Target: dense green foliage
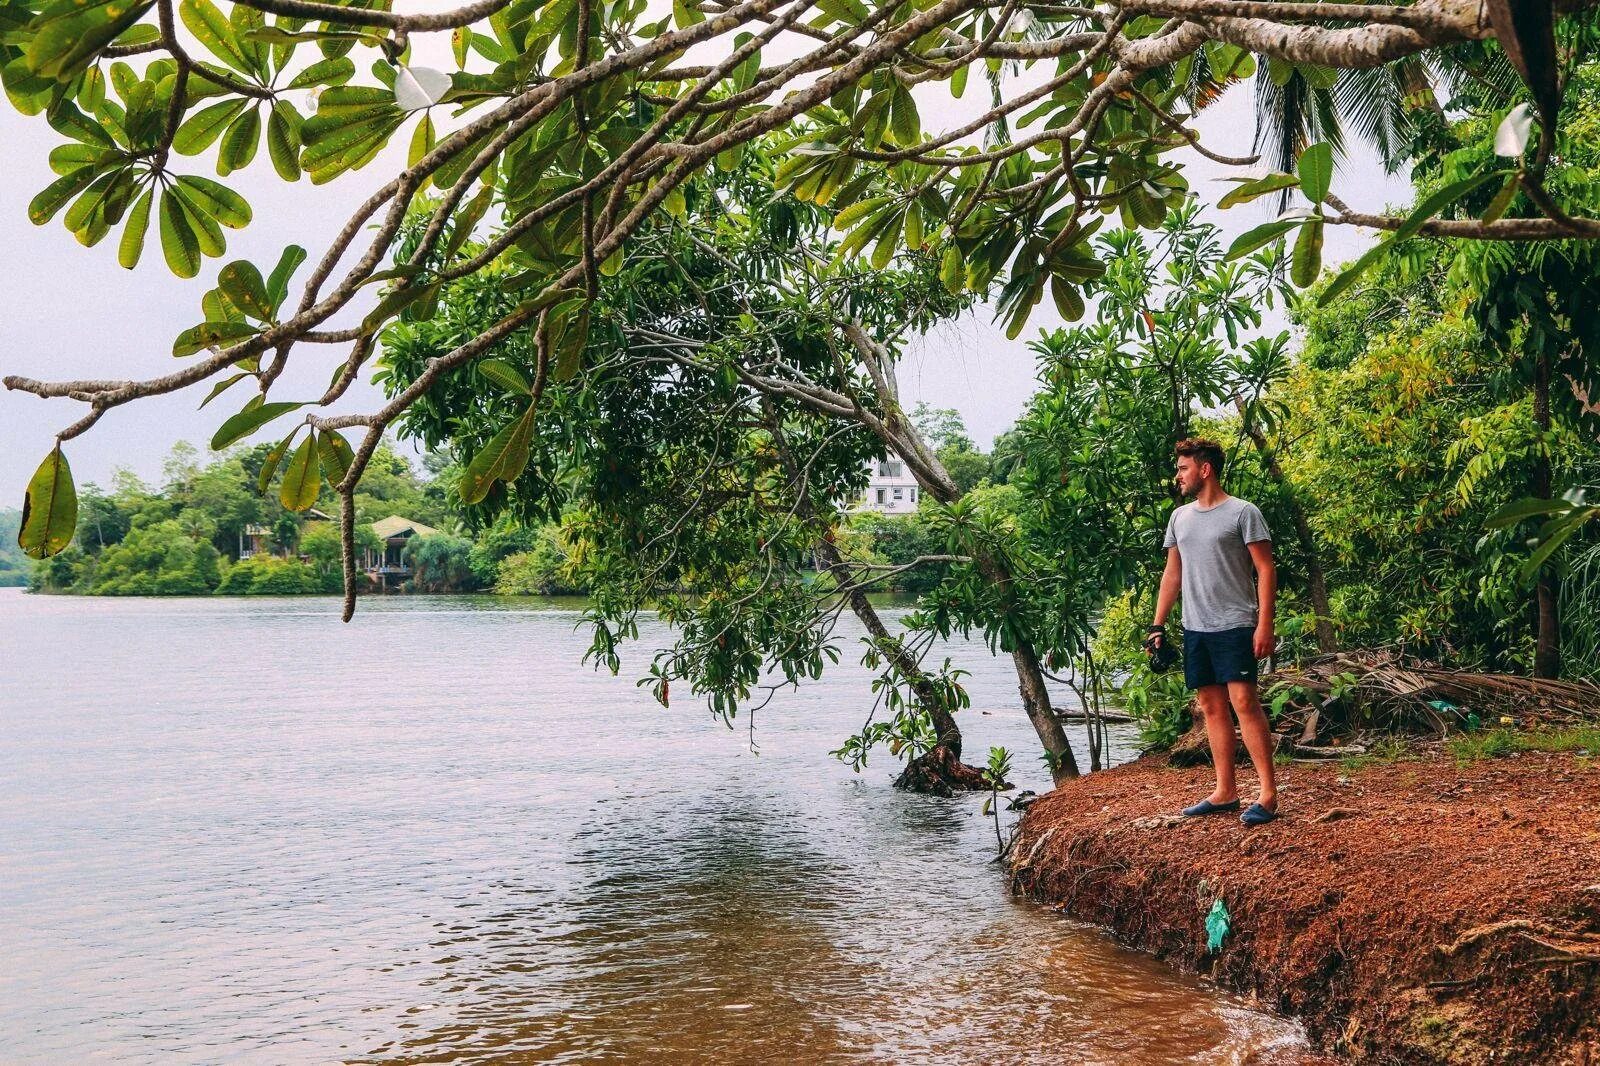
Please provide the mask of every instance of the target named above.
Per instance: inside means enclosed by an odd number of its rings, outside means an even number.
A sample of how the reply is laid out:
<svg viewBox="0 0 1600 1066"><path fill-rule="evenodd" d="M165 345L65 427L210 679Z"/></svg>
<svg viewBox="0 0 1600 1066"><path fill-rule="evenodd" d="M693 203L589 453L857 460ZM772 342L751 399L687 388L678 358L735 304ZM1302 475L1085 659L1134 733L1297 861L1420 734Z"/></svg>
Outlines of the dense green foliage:
<svg viewBox="0 0 1600 1066"><path fill-rule="evenodd" d="M112 595L296 594L336 592L341 586L339 535L334 521L298 516L284 509L272 484L260 492L259 476L266 446L236 449L203 466L195 448L179 443L166 461L161 489L151 489L125 470L118 473L111 493L87 484L79 498L80 519L74 543L62 553L19 570L40 591ZM387 449L373 461L376 476L365 482L359 498L358 550L379 546L369 522L396 513L427 524L452 525L442 486L417 474L403 457ZM493 582L492 566L486 583L465 564L473 545L452 536L422 538L412 546L419 590L454 591Z"/></svg>
<svg viewBox="0 0 1600 1066"><path fill-rule="evenodd" d="M26 585L33 564L18 546L17 535L21 526L21 512L14 509L0 510L0 587Z"/></svg>

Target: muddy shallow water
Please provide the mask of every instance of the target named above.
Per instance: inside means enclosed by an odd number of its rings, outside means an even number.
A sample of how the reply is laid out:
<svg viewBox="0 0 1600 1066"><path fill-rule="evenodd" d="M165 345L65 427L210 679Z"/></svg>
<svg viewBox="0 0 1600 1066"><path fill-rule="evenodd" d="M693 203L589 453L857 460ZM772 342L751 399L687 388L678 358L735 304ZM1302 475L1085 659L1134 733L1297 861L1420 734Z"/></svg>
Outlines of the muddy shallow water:
<svg viewBox="0 0 1600 1066"><path fill-rule="evenodd" d="M412 597L369 600L345 627L332 600L128 600L43 598L0 589L0 1062L71 1062L93 1055L129 1062L737 1061L1187 1063L1292 1061L1304 1046L1297 1029L1006 893L979 798L943 800L894 793L887 753L859 776L829 756L871 707L854 631L841 641L843 664L820 682L779 698L731 732L686 699L664 711L633 683L649 656L639 648L614 678L578 663L587 641L572 605L529 600ZM970 677L974 707L961 715L974 762L994 743L1012 748L1021 785L1045 787L1009 668L974 642L949 649Z"/></svg>

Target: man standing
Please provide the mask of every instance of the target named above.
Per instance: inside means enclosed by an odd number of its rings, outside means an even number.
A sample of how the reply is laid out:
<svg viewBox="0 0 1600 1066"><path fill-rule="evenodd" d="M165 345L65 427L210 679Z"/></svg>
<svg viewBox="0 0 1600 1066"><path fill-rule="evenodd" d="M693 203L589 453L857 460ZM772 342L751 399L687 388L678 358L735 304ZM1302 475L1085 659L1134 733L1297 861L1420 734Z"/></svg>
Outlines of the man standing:
<svg viewBox="0 0 1600 1066"><path fill-rule="evenodd" d="M1185 678L1203 715L1216 773L1216 788L1207 798L1183 811L1189 817L1236 811L1240 806L1235 778L1235 741L1230 704L1259 780L1259 797L1240 817L1248 827L1263 824L1277 818L1272 736L1257 693L1257 662L1273 652L1276 575L1267 523L1257 506L1227 494L1218 482L1225 456L1217 442L1188 438L1177 445L1176 483L1182 495L1194 500L1177 508L1169 519L1165 540L1168 556L1145 649L1150 655L1166 641L1165 624L1181 591Z"/></svg>

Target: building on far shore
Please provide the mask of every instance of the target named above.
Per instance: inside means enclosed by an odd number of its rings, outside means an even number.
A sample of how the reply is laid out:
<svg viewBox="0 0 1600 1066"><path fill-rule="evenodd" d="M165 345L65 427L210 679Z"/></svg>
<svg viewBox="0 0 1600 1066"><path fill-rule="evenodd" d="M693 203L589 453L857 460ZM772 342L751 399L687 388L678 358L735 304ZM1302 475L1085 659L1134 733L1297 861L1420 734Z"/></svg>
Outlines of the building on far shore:
<svg viewBox="0 0 1600 1066"><path fill-rule="evenodd" d="M864 494L851 509L855 511L873 511L890 515L909 514L917 510L920 493L916 480L899 457L890 452L887 458L869 461L869 482Z"/></svg>
<svg viewBox="0 0 1600 1066"><path fill-rule="evenodd" d="M257 555L275 555L282 558L289 558L291 553L280 545L275 552L273 546L273 528L265 525L251 524L243 527L239 533L237 558L241 561ZM333 521L331 516L315 508L309 508L300 519L302 529L309 523L316 522Z"/></svg>
<svg viewBox="0 0 1600 1066"><path fill-rule="evenodd" d="M410 519L395 515L371 523L371 528L380 543L380 548L365 550L361 568L373 582L380 586L401 584L411 576L412 568L405 556L405 548L413 537L436 535L442 531Z"/></svg>

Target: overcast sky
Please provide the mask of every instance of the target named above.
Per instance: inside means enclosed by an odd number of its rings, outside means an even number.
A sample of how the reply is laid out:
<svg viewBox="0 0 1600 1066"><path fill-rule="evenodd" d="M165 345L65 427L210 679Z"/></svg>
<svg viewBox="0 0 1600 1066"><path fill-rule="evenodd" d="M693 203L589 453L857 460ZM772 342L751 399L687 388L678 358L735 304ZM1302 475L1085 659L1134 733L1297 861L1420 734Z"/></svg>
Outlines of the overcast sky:
<svg viewBox="0 0 1600 1066"><path fill-rule="evenodd" d="M43 378L144 378L172 371L171 338L200 319L199 300L224 262L246 257L268 269L286 244L301 243L316 257L359 201L388 176L382 160L324 186L280 182L261 152L251 170L230 179L252 204L254 221L243 231L229 231L226 256L208 261L199 278L185 282L166 271L153 225L142 264L132 273L117 266L115 234L93 249L82 248L57 219L42 227L32 226L25 213L30 199L53 179L46 154L61 139L39 119L27 119L0 104L0 142L6 146L6 165L0 169L0 241L12 266L0 294L0 373ZM963 415L974 439L984 446L1014 421L1034 387L1035 362L1025 343L1039 329L1061 325L1047 298L1022 338L1009 342L984 309L915 342L901 370L903 400L955 408ZM78 483L108 483L113 470L123 465L157 482L163 457L178 439L202 445L247 394L230 395L201 412L196 407L210 387L206 383L177 394L143 400L109 411L91 431L71 442L66 451ZM50 447L53 434L85 411L78 403L0 390L0 507L20 506L28 477ZM1199 127L1208 146L1227 154L1247 154L1252 133L1251 90L1247 84L1234 89L1202 116ZM1369 158L1347 161L1335 177L1335 189L1349 202L1373 208L1409 200L1408 186L1387 176ZM341 351L302 345L272 394L279 399L319 395ZM1230 171L1185 151L1186 172L1195 191L1213 203L1226 187L1216 180ZM1371 239L1347 227L1329 227L1324 261L1350 259ZM1266 201L1210 215L1232 235L1272 216ZM951 103L942 94L925 100L925 129L960 121L974 101ZM352 389L335 411L368 410L379 394L364 382ZM193 164L197 173L210 173L210 158Z"/></svg>

